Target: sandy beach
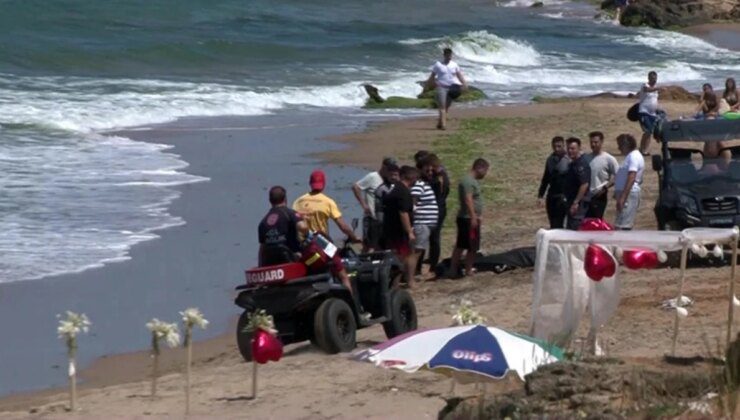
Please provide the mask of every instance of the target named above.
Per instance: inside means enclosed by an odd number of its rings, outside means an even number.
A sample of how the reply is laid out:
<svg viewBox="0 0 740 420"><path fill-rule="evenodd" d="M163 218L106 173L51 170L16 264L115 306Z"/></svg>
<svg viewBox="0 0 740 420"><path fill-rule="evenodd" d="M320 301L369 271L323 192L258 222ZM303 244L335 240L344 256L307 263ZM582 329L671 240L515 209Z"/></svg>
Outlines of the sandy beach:
<svg viewBox="0 0 740 420"><path fill-rule="evenodd" d="M740 23L729 23L715 23L692 26L681 30L682 32L699 37L714 45L736 51L740 51Z"/></svg>
<svg viewBox="0 0 740 420"><path fill-rule="evenodd" d="M433 118L426 117L372 124L364 131L331 139L351 147L320 154L330 164L329 174L344 207L355 207L346 190L361 170L345 170L345 165L374 169L383 156L394 155L407 162L417 149L437 150L453 168L460 153L445 146L467 132L472 124L491 128L469 141L494 165L485 183L486 209L484 215L483 251L488 253L533 244L535 231L546 224L544 210L536 207L536 190L551 136L558 134L585 137L587 132L598 129L607 133L606 150L616 155L615 135L624 132L638 134L638 127L623 117L631 101L602 99L499 107L454 109L448 132L435 131ZM430 373L407 374L391 372L349 360L345 354L326 356L306 342L288 346L283 360L260 367L260 394L257 400L250 400L250 366L240 359L231 330L222 336L195 344L194 397L192 412L195 416L267 418L310 418L355 417L378 418L435 418L449 395L449 381ZM214 265L231 264L213 286L218 292L206 300L213 305L230 306L229 289L237 283L244 264L241 248L223 255L224 243L247 241L263 206L259 201L245 212L244 203L236 202L236 192L243 190L248 168L238 163L246 140L235 137L234 120L225 119L222 127L207 134L187 126L157 133L158 142L169 137L179 153L191 162L193 172L211 177L211 182L189 186L203 189L208 198L187 191L172 211L183 211L200 200L222 201L230 196L234 203L223 215L230 223L223 223L220 235L238 224L242 230L208 243L205 225L219 218L212 215L190 218L188 226L201 232L200 251ZM182 349L164 351L165 374L160 382L160 395L155 399L148 398L148 358L146 352L107 357L92 364L81 376L88 381L81 393L79 415L95 417L108 416L137 416L180 417L183 413ZM659 309L660 302L676 294L677 270L663 269L625 274L621 305L615 318L604 329L601 338L609 355L658 365L670 345L673 314ZM414 292L421 327L445 326L451 323L451 306L463 298L470 299L491 324L526 334L528 330L532 285L530 268L498 274L482 273L472 280L427 282ZM691 269L686 293L697 301L679 339L679 355L708 355L707 343L716 343L723 335L722 320L726 319L725 292L727 269ZM1 417L63 415L67 397L61 388L56 390L0 398ZM647 168L638 228L655 228L651 208L655 198L656 174ZM358 332L359 348L383 341L382 329L374 327ZM691 112L693 103L663 103L672 117ZM158 245L169 240L168 247L183 240L173 228L172 238L166 231L161 239L147 244L171 253ZM292 193L301 189L302 180L284 178ZM513 381L500 384L492 393L520 386ZM450 253L450 223L445 231L445 254ZM237 166L244 172L217 175L220 170ZM458 395L472 395L473 388L457 387ZM313 134L332 136L331 130L322 129ZM313 164L300 160L295 163L306 169ZM614 214L610 204L606 217L611 220ZM150 251L145 244L134 251ZM135 253L131 261L129 265L142 257ZM239 314L235 306L225 313ZM182 264L180 257L169 264ZM116 272L113 264L106 273ZM234 163L225 165L231 155Z"/></svg>

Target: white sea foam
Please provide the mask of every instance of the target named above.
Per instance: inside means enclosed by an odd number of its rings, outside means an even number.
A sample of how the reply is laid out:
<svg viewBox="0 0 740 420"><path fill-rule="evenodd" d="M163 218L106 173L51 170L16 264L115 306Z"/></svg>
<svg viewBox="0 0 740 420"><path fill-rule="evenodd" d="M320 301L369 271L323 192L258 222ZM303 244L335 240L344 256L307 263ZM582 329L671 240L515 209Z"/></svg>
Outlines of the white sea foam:
<svg viewBox="0 0 740 420"><path fill-rule="evenodd" d="M677 32L660 30L649 28L641 28L637 30L635 35L617 38L618 42L630 45L640 45L664 52L670 52L676 54L684 54L689 56L704 57L724 61L737 62L740 58L740 52L730 50L716 46L699 38L689 35Z"/></svg>
<svg viewBox="0 0 740 420"><path fill-rule="evenodd" d="M530 45L525 42L503 38L485 31L472 31L459 36L441 42L442 45L450 45L457 56L472 62L514 66L536 66L541 64L541 55Z"/></svg>
<svg viewBox="0 0 740 420"><path fill-rule="evenodd" d="M680 82L696 80L702 80L702 74L692 68L688 64L674 61L664 62L660 67L656 66L648 67L643 64L623 62L619 63L595 62L588 67L578 68L530 68L526 70L498 68L493 66L483 66L473 68L467 71L475 80L486 83L496 84L572 86L602 85L606 87L610 85L630 83L637 84L643 82L648 71L655 69L658 71L663 82Z"/></svg>
<svg viewBox="0 0 740 420"><path fill-rule="evenodd" d="M544 6L548 6L559 5L566 3L566 0L511 0L500 3L501 6L506 7L517 7L524 8L531 7L534 3L538 2L542 2Z"/></svg>
<svg viewBox="0 0 740 420"><path fill-rule="evenodd" d="M546 17L552 19L563 19L564 17L563 12L560 12L556 13L542 13L541 16Z"/></svg>

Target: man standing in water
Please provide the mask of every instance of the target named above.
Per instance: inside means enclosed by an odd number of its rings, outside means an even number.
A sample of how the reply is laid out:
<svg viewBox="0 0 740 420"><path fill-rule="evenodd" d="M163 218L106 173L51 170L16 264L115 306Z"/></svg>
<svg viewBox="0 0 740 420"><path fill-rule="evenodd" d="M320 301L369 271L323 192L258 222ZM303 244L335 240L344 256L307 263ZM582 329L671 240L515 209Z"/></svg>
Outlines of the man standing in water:
<svg viewBox="0 0 740 420"><path fill-rule="evenodd" d="M436 102L438 107L439 113L437 128L441 130L445 130L447 113L453 100L460 96L463 89L467 89L467 84L460 68L458 64L452 60L452 52L451 48L444 48L443 53L443 59L437 62L432 66L431 73L424 89L426 90L436 87Z"/></svg>

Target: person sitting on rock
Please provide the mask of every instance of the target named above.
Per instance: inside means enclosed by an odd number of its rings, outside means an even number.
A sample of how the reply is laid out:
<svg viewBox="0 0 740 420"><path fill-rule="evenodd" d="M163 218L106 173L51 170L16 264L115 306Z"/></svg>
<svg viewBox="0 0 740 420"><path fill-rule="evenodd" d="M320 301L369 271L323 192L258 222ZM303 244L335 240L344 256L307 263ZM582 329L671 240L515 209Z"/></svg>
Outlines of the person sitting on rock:
<svg viewBox="0 0 740 420"><path fill-rule="evenodd" d="M452 60L452 52L451 48L444 48L443 53L443 59L437 62L432 66L431 73L426 83L426 88L430 90L431 86L436 88L436 101L439 112L437 128L441 130L445 130L447 113L453 100L460 96L462 90L467 89L467 84L461 70L459 65Z"/></svg>

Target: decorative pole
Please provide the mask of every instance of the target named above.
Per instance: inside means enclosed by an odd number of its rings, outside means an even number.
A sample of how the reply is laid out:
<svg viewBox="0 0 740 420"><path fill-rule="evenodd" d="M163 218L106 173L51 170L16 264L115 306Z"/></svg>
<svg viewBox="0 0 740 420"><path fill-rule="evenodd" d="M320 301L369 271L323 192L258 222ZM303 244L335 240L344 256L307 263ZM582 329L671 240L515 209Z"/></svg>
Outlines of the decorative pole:
<svg viewBox="0 0 740 420"><path fill-rule="evenodd" d="M729 347L732 337L732 329L734 321L734 309L736 297L735 296L735 282L737 262L738 252L738 235L734 234L732 241L732 251L731 272L731 276L729 288L729 300L728 321L726 337L726 348ZM719 245L715 246L719 248Z"/></svg>
<svg viewBox="0 0 740 420"><path fill-rule="evenodd" d="M156 395L160 349L159 342L164 339L169 347L173 348L180 344L180 337L177 325L176 323L168 323L161 321L154 317L150 322L146 323L146 327L151 333L152 355L153 363L152 370L151 396L153 399Z"/></svg>
<svg viewBox="0 0 740 420"><path fill-rule="evenodd" d="M186 416L190 411L190 398L191 376L192 354L192 330L195 325L203 329L207 328L208 322L204 317L202 313L196 308L189 308L184 311L180 312L185 329L184 345L187 349L186 372Z"/></svg>
<svg viewBox="0 0 740 420"><path fill-rule="evenodd" d="M486 318L479 314L473 307L473 303L469 300L465 299L461 299L459 304L456 308L453 304L451 309L455 311L455 313L452 318L453 323L452 326L461 326L482 324L486 322ZM454 397L455 393L456 383L455 379L451 377L450 395ZM482 404L482 398L481 396L478 403Z"/></svg>
<svg viewBox="0 0 740 420"><path fill-rule="evenodd" d="M688 247L688 243L684 243L681 253L679 291L676 301L676 310L674 318L674 331L672 339L672 344L671 355L675 356L678 335L679 333L680 318L688 315L688 311L680 306L683 304L683 292L687 261Z"/></svg>
<svg viewBox="0 0 740 420"><path fill-rule="evenodd" d="M77 343L76 338L79 333L87 333L91 324L89 320L85 314L78 314L70 311L66 311L66 319L60 319L57 331L59 338L64 339L67 347L68 359L68 373L70 389L70 404L69 411L76 411L76 366L75 362L77 347ZM61 316L57 315L58 319Z"/></svg>
<svg viewBox="0 0 740 420"><path fill-rule="evenodd" d="M252 399L256 399L258 386L258 364L265 364L270 360L275 361L279 361L283 353L282 345L276 337L277 331L274 326L273 316L267 314L265 310L256 310L249 314L247 324L240 333L252 334Z"/></svg>

